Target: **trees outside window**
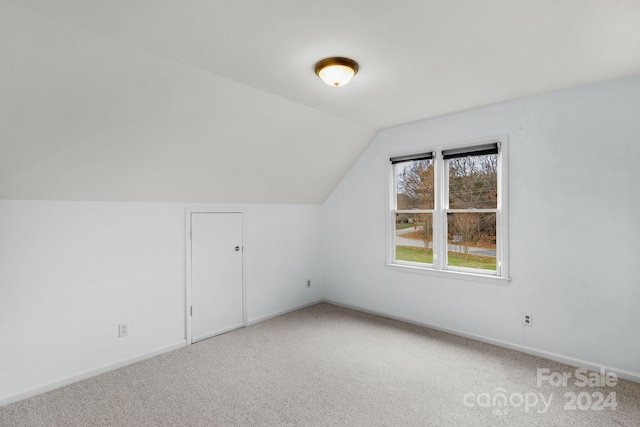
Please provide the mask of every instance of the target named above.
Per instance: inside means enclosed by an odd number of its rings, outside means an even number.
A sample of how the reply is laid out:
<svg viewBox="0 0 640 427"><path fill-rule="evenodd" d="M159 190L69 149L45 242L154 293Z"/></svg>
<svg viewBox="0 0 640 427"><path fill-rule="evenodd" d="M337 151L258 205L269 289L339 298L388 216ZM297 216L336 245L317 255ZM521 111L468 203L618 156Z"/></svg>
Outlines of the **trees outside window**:
<svg viewBox="0 0 640 427"><path fill-rule="evenodd" d="M459 153L460 157L455 157L445 160L445 167L448 171L448 209L447 218L448 240L450 245L447 265L474 268L478 266L483 269L496 270L496 227L495 214L498 204L497 178L498 172L498 156L496 148L496 153L482 154L477 155L473 152Z"/></svg>
<svg viewBox="0 0 640 427"><path fill-rule="evenodd" d="M504 278L506 253L506 211L503 206L506 195L504 155L506 138L453 149L392 158L393 172L393 193L391 210L394 224L393 231L392 264L416 266L430 269L456 271L496 275Z"/></svg>

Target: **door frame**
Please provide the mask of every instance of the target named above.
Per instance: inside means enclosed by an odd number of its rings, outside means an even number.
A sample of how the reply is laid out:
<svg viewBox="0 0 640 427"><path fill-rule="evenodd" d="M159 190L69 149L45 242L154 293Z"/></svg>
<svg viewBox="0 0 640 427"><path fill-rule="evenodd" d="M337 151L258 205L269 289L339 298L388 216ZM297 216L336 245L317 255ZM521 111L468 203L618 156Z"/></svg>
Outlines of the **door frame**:
<svg viewBox="0 0 640 427"><path fill-rule="evenodd" d="M185 338L187 346L192 344L192 318L190 312L190 308L192 304L192 277L191 267L192 263L191 240L192 214L197 213L238 213L242 215L242 309L242 319L243 327L247 325L246 308L246 289L245 285L246 269L245 245L246 227L246 210L244 206L226 205L186 205L185 210L185 293Z"/></svg>

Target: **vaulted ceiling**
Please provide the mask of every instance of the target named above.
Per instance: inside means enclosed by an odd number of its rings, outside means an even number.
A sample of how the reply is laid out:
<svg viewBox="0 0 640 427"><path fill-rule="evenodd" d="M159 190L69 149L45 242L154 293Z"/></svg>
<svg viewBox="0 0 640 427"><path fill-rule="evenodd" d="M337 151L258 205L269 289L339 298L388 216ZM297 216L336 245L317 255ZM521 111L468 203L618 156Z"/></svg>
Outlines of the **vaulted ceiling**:
<svg viewBox="0 0 640 427"><path fill-rule="evenodd" d="M257 0L0 0L0 199L105 200L234 203L322 203L380 129L578 85L640 72L640 0L353 0L347 1ZM333 55L349 56L360 62L360 72L348 86L328 88L312 73L315 61Z"/></svg>

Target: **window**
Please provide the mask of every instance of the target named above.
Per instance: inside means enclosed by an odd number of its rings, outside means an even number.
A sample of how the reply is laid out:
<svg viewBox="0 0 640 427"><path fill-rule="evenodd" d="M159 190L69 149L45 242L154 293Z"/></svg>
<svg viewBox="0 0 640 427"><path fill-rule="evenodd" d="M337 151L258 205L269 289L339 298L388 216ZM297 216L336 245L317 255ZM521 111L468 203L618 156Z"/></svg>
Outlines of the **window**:
<svg viewBox="0 0 640 427"><path fill-rule="evenodd" d="M507 269L506 136L464 145L464 146L389 158L392 167L391 228L392 239L390 265L416 269L447 275L474 277L492 277L502 284L508 276Z"/></svg>

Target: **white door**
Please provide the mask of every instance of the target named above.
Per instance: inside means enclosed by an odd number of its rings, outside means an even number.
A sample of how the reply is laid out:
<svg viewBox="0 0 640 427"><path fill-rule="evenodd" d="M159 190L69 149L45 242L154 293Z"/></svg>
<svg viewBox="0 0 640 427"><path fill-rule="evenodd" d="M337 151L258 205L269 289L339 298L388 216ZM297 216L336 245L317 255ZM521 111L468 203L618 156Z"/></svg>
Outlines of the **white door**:
<svg viewBox="0 0 640 427"><path fill-rule="evenodd" d="M211 337L243 326L242 252L242 213L191 213L191 307L192 342Z"/></svg>

